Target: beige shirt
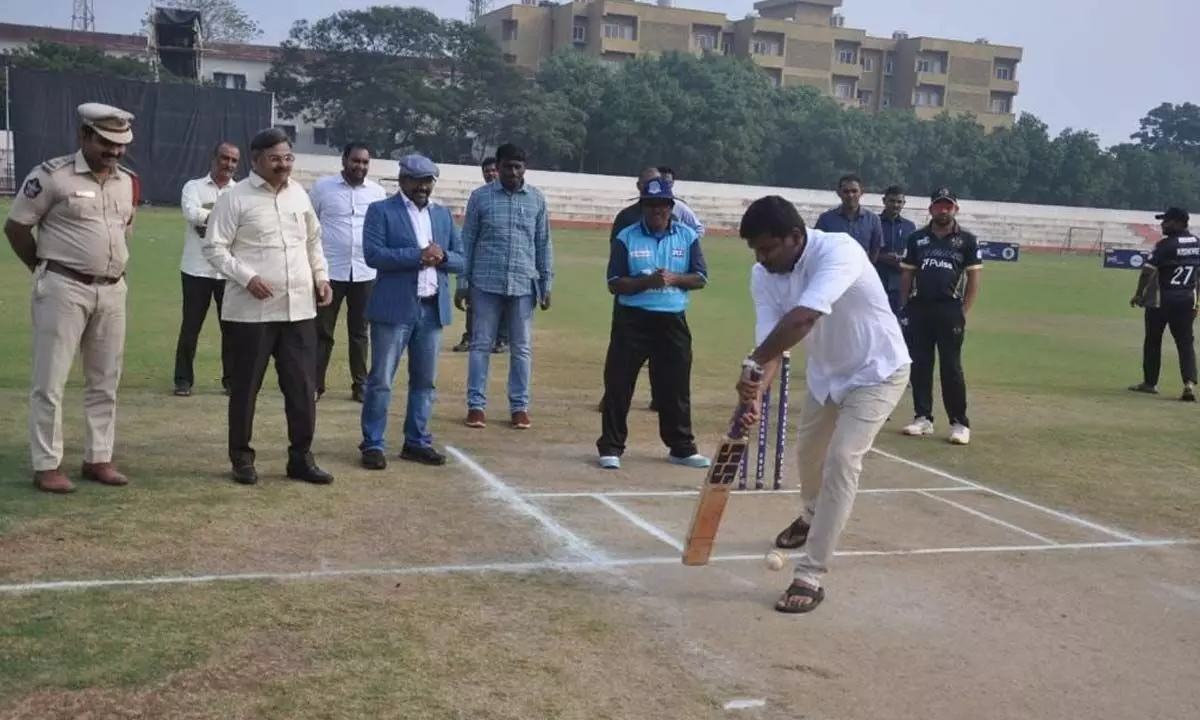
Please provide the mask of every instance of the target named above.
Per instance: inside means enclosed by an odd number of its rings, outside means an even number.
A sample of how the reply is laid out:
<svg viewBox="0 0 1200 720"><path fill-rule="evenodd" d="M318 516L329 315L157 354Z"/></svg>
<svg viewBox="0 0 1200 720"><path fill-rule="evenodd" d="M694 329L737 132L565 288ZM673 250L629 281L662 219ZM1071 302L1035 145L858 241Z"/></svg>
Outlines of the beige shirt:
<svg viewBox="0 0 1200 720"><path fill-rule="evenodd" d="M290 179L277 193L255 172L218 198L208 221L208 228L202 249L204 256L213 267L227 279L221 319L234 322L294 322L316 317L316 283L329 281L321 241L321 227L306 192L296 180ZM273 296L263 300L256 299L245 287L257 275L272 288Z"/></svg>
<svg viewBox="0 0 1200 720"><path fill-rule="evenodd" d="M43 261L56 261L83 274L112 278L123 276L128 260L128 238L132 231L135 207L135 174L122 166L102 182L92 172L81 151L44 162L27 176L10 207L9 219L21 225L37 227L37 258Z"/></svg>
<svg viewBox="0 0 1200 720"><path fill-rule="evenodd" d="M204 257L202 251L203 239L197 230L197 226L205 226L218 197L233 188L235 183L231 181L223 186L219 186L213 179L210 173L202 177L189 180L183 187L181 193L181 208L185 221L184 243L180 266L181 272L190 276L208 278L221 278L219 274Z"/></svg>

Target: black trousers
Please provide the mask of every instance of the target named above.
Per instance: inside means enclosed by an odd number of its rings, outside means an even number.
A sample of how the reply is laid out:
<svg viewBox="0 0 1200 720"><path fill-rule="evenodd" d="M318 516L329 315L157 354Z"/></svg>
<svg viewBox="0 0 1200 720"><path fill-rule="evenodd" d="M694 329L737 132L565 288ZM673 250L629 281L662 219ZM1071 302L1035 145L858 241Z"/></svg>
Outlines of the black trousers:
<svg viewBox="0 0 1200 720"><path fill-rule="evenodd" d="M215 302L218 320L221 328L222 362L223 368L222 385L227 388L231 375L232 360L228 348L227 323L219 320L223 302L224 280L190 275L181 272L182 294L182 318L177 343L174 373L174 384L189 387L194 386L194 362L199 338L211 304Z"/></svg>
<svg viewBox="0 0 1200 720"><path fill-rule="evenodd" d="M236 466L254 463L255 452L251 445L257 397L262 385L269 362L274 358L279 385L283 395L290 455L300 455L310 452L316 425L316 354L317 336L315 319L293 322L227 323L234 363L228 409L228 445L230 461Z"/></svg>
<svg viewBox="0 0 1200 720"><path fill-rule="evenodd" d="M369 346L369 327L365 316L367 303L374 286L373 281L330 281L334 299L330 305L317 308L318 349L317 354L317 391L324 394L326 388L326 374L335 342L334 335L343 300L347 307L347 333L352 392L359 391L364 387L368 370Z"/></svg>
<svg viewBox="0 0 1200 720"><path fill-rule="evenodd" d="M690 383L692 360L692 340L685 313L655 312L618 305L614 309L604 373L605 388L602 411L602 433L596 445L601 456L622 456L628 435L627 418L641 368L649 359L652 394L658 404L659 436L676 457L688 457L697 453L691 422Z"/></svg>
<svg viewBox="0 0 1200 720"><path fill-rule="evenodd" d="M939 366L943 403L949 423L968 427L966 387L961 357L965 328L965 319L961 302L957 300L927 301L913 298L906 306L908 323L905 335L912 360L911 378L915 416L933 420L933 374L935 358Z"/></svg>
<svg viewBox="0 0 1200 720"><path fill-rule="evenodd" d="M1183 303L1166 303L1158 308L1145 308L1145 329L1143 353L1143 363L1144 381L1147 385L1156 386L1160 376L1163 332L1169 328L1177 349L1182 379L1184 383L1197 383L1197 364L1194 343L1194 311L1191 302Z"/></svg>

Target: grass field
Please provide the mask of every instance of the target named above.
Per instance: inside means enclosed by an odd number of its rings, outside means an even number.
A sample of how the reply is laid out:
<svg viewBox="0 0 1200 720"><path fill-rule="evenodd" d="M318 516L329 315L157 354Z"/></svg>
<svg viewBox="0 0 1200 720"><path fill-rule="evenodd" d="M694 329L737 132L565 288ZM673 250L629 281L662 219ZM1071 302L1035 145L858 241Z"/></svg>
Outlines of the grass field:
<svg viewBox="0 0 1200 720"><path fill-rule="evenodd" d="M724 672L687 638L691 615L672 616L659 600L615 581L566 573L464 574L348 578L308 582L259 581L0 594L0 717L311 718L722 718L721 698L747 690L741 674ZM468 473L393 463L385 474L357 469L358 405L351 402L342 335L318 423L316 458L339 479L327 489L282 481L286 445L280 396L269 379L260 398L255 440L263 484L247 489L227 481L225 397L220 392L215 320L211 315L201 342L195 397L180 399L169 394L179 311L178 257L183 234L177 211L141 212L129 270L129 334L120 401L117 461L133 482L123 490L85 486L72 496L50 497L31 488L26 436L30 350L28 274L12 256L0 269L0 398L8 411L0 417L0 582L536 561L553 553L527 518L510 514ZM1045 504L1150 537L1200 537L1200 410L1176 401L1180 382L1172 345L1166 341L1161 397L1136 396L1123 389L1140 378L1141 316L1127 306L1135 274L1102 269L1099 257L1027 255L1016 265L989 264L968 329L964 355L974 436L968 448L948 446L939 399L939 435L913 440L898 435L910 408L908 399L877 441L880 448ZM445 333L434 441L460 447L518 486L590 481L610 299L602 283L607 246L603 233L557 232L554 307L535 316L533 430L519 435L497 423L482 433L463 428L466 357L448 352L461 333L462 317ZM728 416L739 360L752 346L752 316L746 287L751 256L740 241L712 238L706 245L711 285L695 295L689 317L694 337L694 419L700 436L711 439ZM630 487L678 489L699 478L644 461L614 475ZM67 468L74 474L83 455L78 367L65 411ZM632 425L635 456L662 454L640 387ZM494 359L490 397L493 417L503 417L506 358ZM392 407L391 441L399 437L403 394ZM802 352L792 372L802 378ZM760 529L765 543L778 529Z"/></svg>

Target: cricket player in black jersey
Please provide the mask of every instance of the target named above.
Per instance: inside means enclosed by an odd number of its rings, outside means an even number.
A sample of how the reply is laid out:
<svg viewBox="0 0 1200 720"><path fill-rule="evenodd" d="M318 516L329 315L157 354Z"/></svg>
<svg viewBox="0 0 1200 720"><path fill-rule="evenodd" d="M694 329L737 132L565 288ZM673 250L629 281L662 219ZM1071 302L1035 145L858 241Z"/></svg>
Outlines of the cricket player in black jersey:
<svg viewBox="0 0 1200 720"><path fill-rule="evenodd" d="M1135 392L1156 393L1161 364L1161 350L1164 331L1169 328L1176 345L1184 388L1180 400L1190 402L1196 402L1197 363L1194 342L1194 323L1200 303L1198 296L1200 279L1200 241L1189 231L1189 215L1183 208L1173 207L1155 217L1160 221L1164 238L1156 244L1139 277L1136 293L1130 302L1131 307L1145 306L1145 332L1143 354L1143 382L1128 388ZM1145 303L1148 290L1157 294L1157 303Z"/></svg>
<svg viewBox="0 0 1200 720"><path fill-rule="evenodd" d="M956 195L950 188L940 187L931 195L931 223L909 236L901 263L900 320L905 327L912 363L911 381L914 405L914 421L902 430L906 435L919 436L933 434L933 371L936 357L939 365L943 402L951 428L949 442L965 446L970 440L965 379L961 361L966 319L978 292L978 272L982 266L982 255L975 236L959 226L955 216L958 210Z"/></svg>

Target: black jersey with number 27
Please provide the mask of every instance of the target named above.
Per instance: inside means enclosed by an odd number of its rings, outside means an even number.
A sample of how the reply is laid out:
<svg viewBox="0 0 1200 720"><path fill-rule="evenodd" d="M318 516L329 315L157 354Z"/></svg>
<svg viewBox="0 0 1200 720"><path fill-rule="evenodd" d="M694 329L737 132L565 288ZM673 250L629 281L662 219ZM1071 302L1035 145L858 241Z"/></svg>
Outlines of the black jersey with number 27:
<svg viewBox="0 0 1200 720"><path fill-rule="evenodd" d="M1165 237L1157 243L1148 262L1149 266L1157 269L1157 281L1161 302L1165 304L1188 303L1195 308L1197 301L1197 290L1200 284L1200 241L1192 235Z"/></svg>

